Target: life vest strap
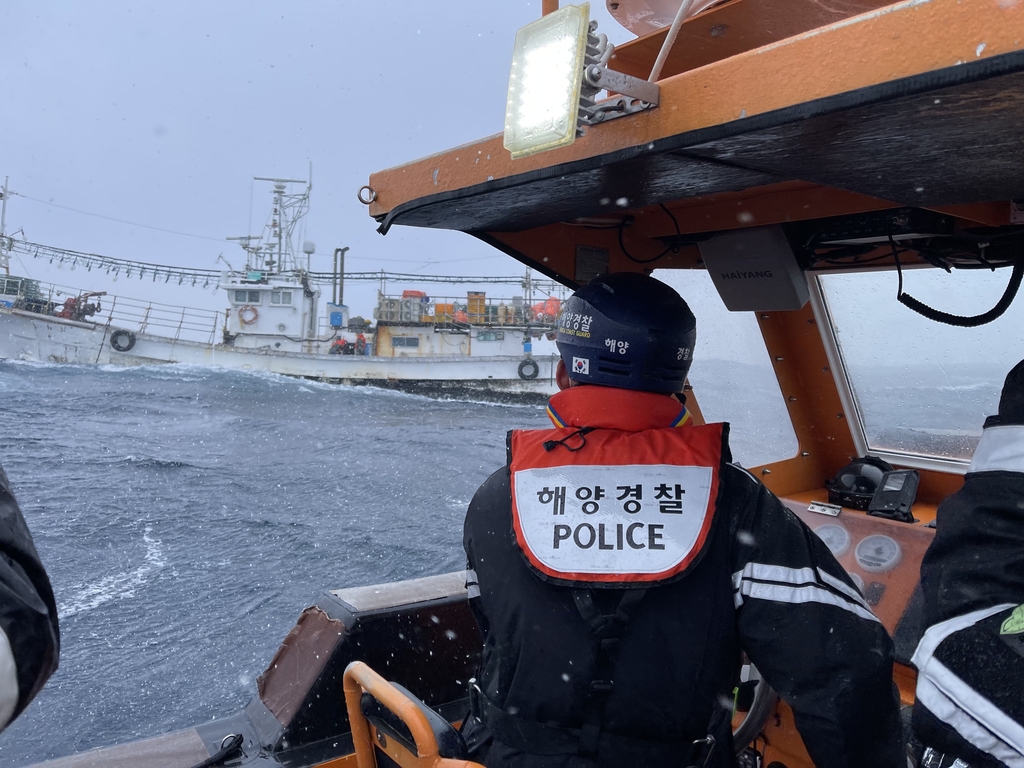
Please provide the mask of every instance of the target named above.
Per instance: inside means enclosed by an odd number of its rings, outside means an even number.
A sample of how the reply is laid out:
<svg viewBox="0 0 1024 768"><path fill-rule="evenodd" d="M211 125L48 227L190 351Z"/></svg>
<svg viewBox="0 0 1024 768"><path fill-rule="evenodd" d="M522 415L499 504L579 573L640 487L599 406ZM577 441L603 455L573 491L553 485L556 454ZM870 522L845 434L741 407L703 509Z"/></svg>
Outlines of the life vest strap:
<svg viewBox="0 0 1024 768"><path fill-rule="evenodd" d="M634 611L646 594L647 589L625 590L617 603L613 613L606 615L598 608L592 591L588 589L573 589L572 593L577 610L588 626L590 632L599 642L594 675L589 686L583 725L580 731L579 744L579 755L590 758L596 758L607 701L614 688L614 670L620 639L626 633Z"/></svg>
<svg viewBox="0 0 1024 768"><path fill-rule="evenodd" d="M483 723L494 739L511 748L528 754L548 756L565 755L579 755L581 729L560 727L532 721L507 713L476 689L471 689L472 711ZM599 750L603 751L613 743L618 753L651 755L651 765L680 765L689 768L704 768L707 754L707 736L696 739L686 738L652 740L640 737L601 732L599 739ZM596 760L589 758L587 762L596 766Z"/></svg>

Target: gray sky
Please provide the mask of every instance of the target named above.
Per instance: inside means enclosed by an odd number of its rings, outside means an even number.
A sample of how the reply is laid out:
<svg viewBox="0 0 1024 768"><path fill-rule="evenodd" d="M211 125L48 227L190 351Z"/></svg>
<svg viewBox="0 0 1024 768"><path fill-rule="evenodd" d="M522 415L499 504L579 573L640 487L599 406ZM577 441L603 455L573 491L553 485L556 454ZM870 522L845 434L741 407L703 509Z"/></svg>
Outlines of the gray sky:
<svg viewBox="0 0 1024 768"><path fill-rule="evenodd" d="M396 227L383 239L354 194L373 172L501 131L514 31L540 16L540 0L455 0L440 4L394 0L366 2L269 2L261 1L91 2L8 0L0 5L0 93L0 172L23 197L10 198L7 232L23 229L29 241L142 261L212 268L220 252L238 266L242 250L223 238L247 233L251 216L256 232L269 212L268 184L252 186L252 176L304 177L313 162L314 186L306 235L318 245L313 269L328 270L333 247L349 245L348 269L455 274L521 275L521 267L505 255L461 233ZM222 294L123 278L117 284L94 272L58 270L43 261L12 259L12 271L60 284L218 310L225 306ZM839 314L864 343L850 341L849 351L877 359L871 339L887 338L895 324L924 322L895 302L895 274L872 279ZM1003 270L996 276L909 273L906 289L943 310L962 313L982 312L996 301L1009 275ZM953 359L1017 360L1024 351L1017 329L1024 320L1024 307L1019 300L1003 320L984 329L965 331L924 323L935 338L927 349L956 349ZM355 313L368 314L375 300L376 284L348 284L345 297ZM614 43L632 39L597 0L590 10ZM725 317L702 325L702 341L714 339L717 326L734 323ZM98 215L196 236L192 237L114 222ZM753 352L730 341L729 350L746 360Z"/></svg>
<svg viewBox="0 0 1024 768"><path fill-rule="evenodd" d="M253 175L304 178L312 160L314 185L306 235L318 245L313 269L328 270L334 246L349 245L348 268L441 274L521 274L520 266L506 256L463 234L397 227L383 239L354 195L372 172L501 131L514 31L540 16L540 1L459 0L439 4L392 0L365 2L43 2L11 0L0 5L0 82L4 96L0 132L0 177L9 176L11 189L25 196L8 201L7 232L23 229L29 241L77 250L158 263L214 268L219 252L238 265L242 249L222 238L248 232ZM59 271L41 261L12 258L12 271L46 281L219 310L226 304L211 291L168 289L132 280L104 284L94 273ZM597 0L591 12L614 43L632 38ZM376 287L347 285L346 298L357 314L370 312ZM269 210L269 188L257 184L251 218L257 231ZM69 209L200 237L192 237L124 224Z"/></svg>

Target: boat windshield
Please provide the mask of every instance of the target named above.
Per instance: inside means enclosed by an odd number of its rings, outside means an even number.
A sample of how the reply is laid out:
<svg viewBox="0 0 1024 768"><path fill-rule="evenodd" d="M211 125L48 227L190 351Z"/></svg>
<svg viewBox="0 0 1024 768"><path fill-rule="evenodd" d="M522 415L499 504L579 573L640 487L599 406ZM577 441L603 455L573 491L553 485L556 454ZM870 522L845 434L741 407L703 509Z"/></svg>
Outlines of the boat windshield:
<svg viewBox="0 0 1024 768"><path fill-rule="evenodd" d="M674 287L685 299L697 318L697 342L689 378L706 421L726 421L730 423L730 446L735 460L747 467L793 458L798 452L798 443L790 416L755 316L750 312L731 312L726 308L706 271L661 269L653 272L654 277Z"/></svg>
<svg viewBox="0 0 1024 768"><path fill-rule="evenodd" d="M1007 372L1024 357L1024 303L1019 298L999 320L977 328L958 328L926 319L896 301L897 275L889 270L863 273L825 274L817 277L856 415L862 446L871 452L914 458L969 461L978 442L985 417L996 412L1002 383ZM1009 271L957 270L951 275L936 269L905 270L905 291L931 306L957 315L978 315L994 306L1006 288Z"/></svg>

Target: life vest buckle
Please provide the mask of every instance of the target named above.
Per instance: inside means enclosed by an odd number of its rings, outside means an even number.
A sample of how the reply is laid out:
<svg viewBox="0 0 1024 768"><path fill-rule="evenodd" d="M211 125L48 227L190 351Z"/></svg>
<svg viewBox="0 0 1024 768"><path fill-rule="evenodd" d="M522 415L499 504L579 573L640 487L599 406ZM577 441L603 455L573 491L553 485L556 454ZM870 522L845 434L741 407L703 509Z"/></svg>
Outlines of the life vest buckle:
<svg viewBox="0 0 1024 768"><path fill-rule="evenodd" d="M610 680L593 680L590 684L590 690L595 693L610 694L614 688L614 681Z"/></svg>

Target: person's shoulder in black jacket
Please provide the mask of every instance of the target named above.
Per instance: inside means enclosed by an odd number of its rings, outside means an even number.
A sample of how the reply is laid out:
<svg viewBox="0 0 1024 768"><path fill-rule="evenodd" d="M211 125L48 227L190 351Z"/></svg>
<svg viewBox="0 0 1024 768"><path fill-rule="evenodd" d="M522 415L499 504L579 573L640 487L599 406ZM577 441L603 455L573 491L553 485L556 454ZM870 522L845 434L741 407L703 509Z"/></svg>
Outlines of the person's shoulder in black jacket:
<svg viewBox="0 0 1024 768"><path fill-rule="evenodd" d="M4 470L0 466L0 728L4 727L20 714L33 699L58 666L60 644L56 605L48 576L42 564L23 516L14 497Z"/></svg>

